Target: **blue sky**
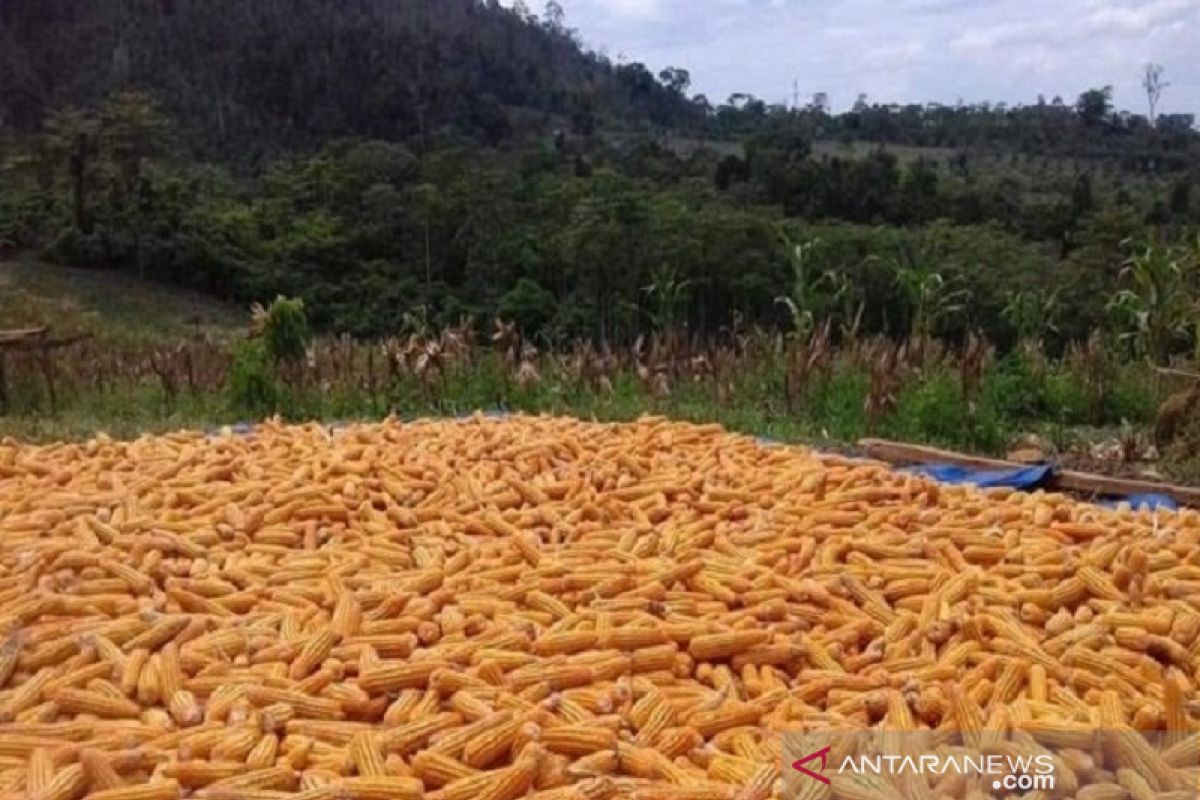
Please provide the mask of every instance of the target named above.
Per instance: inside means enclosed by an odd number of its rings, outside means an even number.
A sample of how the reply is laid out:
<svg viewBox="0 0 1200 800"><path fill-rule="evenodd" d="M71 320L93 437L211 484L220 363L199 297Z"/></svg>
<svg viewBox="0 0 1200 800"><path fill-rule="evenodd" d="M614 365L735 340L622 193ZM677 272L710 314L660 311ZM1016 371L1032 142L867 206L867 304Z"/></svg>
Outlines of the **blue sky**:
<svg viewBox="0 0 1200 800"><path fill-rule="evenodd" d="M1041 92L1048 100L1059 94L1069 103L1086 87L1113 84L1117 106L1146 114L1145 96L1140 86L1140 71L1147 60L1163 63L1170 86L1165 91L1158 111L1200 112L1200 0L745 0L561 0L568 27L576 28L587 45L616 59L642 61L656 72L667 64L687 68L693 76L693 92L704 92L716 103L735 91L748 91L772 103L790 99L795 79L803 103L816 91L827 91L835 108L847 108L861 91L877 102L984 100L1033 103ZM534 11L542 11L542 0L525 0Z"/></svg>

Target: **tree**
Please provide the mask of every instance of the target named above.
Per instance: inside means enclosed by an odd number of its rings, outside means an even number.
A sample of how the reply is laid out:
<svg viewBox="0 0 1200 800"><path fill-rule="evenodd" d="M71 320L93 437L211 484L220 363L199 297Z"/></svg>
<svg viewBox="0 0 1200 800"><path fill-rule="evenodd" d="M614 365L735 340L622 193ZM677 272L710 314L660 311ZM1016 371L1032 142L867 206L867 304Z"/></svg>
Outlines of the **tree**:
<svg viewBox="0 0 1200 800"><path fill-rule="evenodd" d="M691 77L688 70L674 67L668 67L659 72L659 81L670 91L677 94L682 94L686 92L691 83Z"/></svg>
<svg viewBox="0 0 1200 800"><path fill-rule="evenodd" d="M1084 216L1094 210L1095 206L1091 176L1089 172L1081 172L1076 177L1072 192L1072 204L1074 212L1076 218Z"/></svg>
<svg viewBox="0 0 1200 800"><path fill-rule="evenodd" d="M499 299L498 309L501 319L513 321L527 338L542 333L554 315L556 301L553 295L534 280L527 277L523 277Z"/></svg>
<svg viewBox="0 0 1200 800"><path fill-rule="evenodd" d="M1107 85L1101 88L1092 88L1082 93L1079 97L1076 104L1076 111L1086 126L1094 126L1106 120L1110 115L1112 108L1112 99L1113 89L1111 85Z"/></svg>
<svg viewBox="0 0 1200 800"><path fill-rule="evenodd" d="M561 4L555 0L548 0L545 6L543 17L546 28L551 31L557 33L562 33L565 29L565 13Z"/></svg>
<svg viewBox="0 0 1200 800"><path fill-rule="evenodd" d="M1144 67L1142 85L1146 93L1149 107L1149 122L1152 127L1156 122L1156 109L1162 93L1165 88L1169 87L1170 83L1163 80L1165 69L1162 65L1155 63L1147 63Z"/></svg>
<svg viewBox="0 0 1200 800"><path fill-rule="evenodd" d="M91 184L92 164L98 151L96 122L91 116L74 109L65 109L53 113L46 122L47 149L65 164L71 184L73 219L75 228L86 235L92 233L92 218L89 206L89 189Z"/></svg>
<svg viewBox="0 0 1200 800"><path fill-rule="evenodd" d="M408 191L409 198L419 220L423 236L423 255L426 292L430 290L432 282L432 252L431 231L438 214L438 206L441 200L440 193L437 186L430 183L421 183L411 187Z"/></svg>

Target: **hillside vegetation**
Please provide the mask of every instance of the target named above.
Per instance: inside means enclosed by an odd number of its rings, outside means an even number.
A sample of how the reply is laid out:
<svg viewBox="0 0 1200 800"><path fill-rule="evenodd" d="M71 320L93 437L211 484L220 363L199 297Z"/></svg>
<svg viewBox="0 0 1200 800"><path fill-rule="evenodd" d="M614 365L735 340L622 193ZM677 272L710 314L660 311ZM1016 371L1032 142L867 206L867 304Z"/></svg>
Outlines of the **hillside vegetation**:
<svg viewBox="0 0 1200 800"><path fill-rule="evenodd" d="M1009 347L1033 318L1055 350L1100 328L1136 335L1137 309L1111 301L1125 290L1138 291L1123 270L1150 242L1164 254L1193 240L1200 213L1196 171L1200 137L1174 118L1157 123L1113 110L1107 89L1086 89L1073 104L1056 98L1030 105L898 106L860 101L848 112L833 115L819 97L802 108L783 108L740 94L721 104L693 95L685 69L649 70L583 51L555 3L543 17L477 0L358 0L352 3L167 0L45 3L15 0L0 11L8 69L0 71L0 244L41 253L55 263L107 270L194 289L242 305L283 295L302 297L316 329L365 337L393 334L413 318L438 326L501 315L543 345L580 338L619 343L677 325L708 338L739 322L795 330L798 319L833 317L866 333L927 333L957 341L972 328ZM1172 311L1178 335L1157 343L1158 357L1190 349L1193 324ZM1180 262L1179 284L1189 284L1190 259ZM1035 315L1026 307L1033 296L1047 302Z"/></svg>
<svg viewBox="0 0 1200 800"><path fill-rule="evenodd" d="M112 92L135 87L151 95L178 124L184 142L199 152L253 164L279 149L314 145L334 136L395 139L467 136L494 145L525 128L570 124L583 130L598 124L683 121L690 103L654 80L643 68L617 65L582 51L558 18L536 24L526 12L471 0L254 0L140 0L136 2L8 0L0 9L0 121L21 132L37 131L54 110L67 106L93 108Z"/></svg>
<svg viewBox="0 0 1200 800"><path fill-rule="evenodd" d="M89 334L107 342L153 342L170 341L197 333L224 336L244 326L244 312L201 293L138 280L134 277L93 270L58 266L31 259L0 260L0 318L6 328L49 326L55 335Z"/></svg>

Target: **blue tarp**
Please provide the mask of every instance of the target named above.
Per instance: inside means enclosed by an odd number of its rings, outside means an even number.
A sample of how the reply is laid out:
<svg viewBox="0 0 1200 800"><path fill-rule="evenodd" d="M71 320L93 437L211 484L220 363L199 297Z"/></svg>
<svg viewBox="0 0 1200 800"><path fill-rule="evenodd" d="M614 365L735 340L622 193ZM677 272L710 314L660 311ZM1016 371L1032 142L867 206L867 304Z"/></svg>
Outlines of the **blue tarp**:
<svg viewBox="0 0 1200 800"><path fill-rule="evenodd" d="M1177 502L1169 496L1161 494L1150 493L1130 495L1114 500L1108 501L1102 504L1109 507L1115 507L1122 502L1128 502L1133 509L1147 508L1151 510L1163 509L1170 510L1178 510L1179 506Z"/></svg>
<svg viewBox="0 0 1200 800"><path fill-rule="evenodd" d="M1028 491L1038 488L1054 473L1051 465L1038 465L1008 469L975 469L958 465L938 464L926 464L906 468L905 471L928 476L940 482L955 484L971 484L986 488L995 487L1008 487ZM1114 507L1123 502L1127 502L1135 509L1143 508L1177 510L1179 505L1169 496L1160 494L1138 494L1102 501L1101 506Z"/></svg>
<svg viewBox="0 0 1200 800"><path fill-rule="evenodd" d="M973 484L984 488L999 487L1009 487L1025 490L1032 490L1043 484L1053 471L1049 465L1038 465L1009 469L975 469L958 465L940 464L926 464L907 468L906 471L929 476L940 482L956 484Z"/></svg>

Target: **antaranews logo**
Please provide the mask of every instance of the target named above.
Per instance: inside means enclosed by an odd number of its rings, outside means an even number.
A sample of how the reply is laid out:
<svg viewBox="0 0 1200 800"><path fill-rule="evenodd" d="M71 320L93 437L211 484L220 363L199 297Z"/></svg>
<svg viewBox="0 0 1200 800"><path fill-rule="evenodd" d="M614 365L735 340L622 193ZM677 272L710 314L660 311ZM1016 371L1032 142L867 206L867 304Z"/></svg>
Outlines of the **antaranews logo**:
<svg viewBox="0 0 1200 800"><path fill-rule="evenodd" d="M1186 732L1103 730L1077 724L1061 726L1031 726L1031 730L985 731L970 734L949 730L895 731L871 729L794 732L783 735L782 800L920 800L931 797L959 800L1026 796L1085 797L1145 796L1183 800L1200 800L1200 783L1195 780L1195 749Z"/></svg>
<svg viewBox="0 0 1200 800"><path fill-rule="evenodd" d="M830 745L825 747L802 758L792 762L792 768L819 782L829 785L832 782L820 772L815 772L806 766L806 764L820 758L820 770L822 771L826 768L828 756L832 748Z"/></svg>
<svg viewBox="0 0 1200 800"><path fill-rule="evenodd" d="M974 791L997 796L1034 791L1052 792L1056 787L1056 760L1051 752L1041 747L1026 751L1010 742L983 750L965 745L959 737L894 734L874 731L831 733L826 736L810 734L785 738L784 798L817 798L832 790L834 796L894 798L898 800L928 796L919 786L935 789L942 797L967 797Z"/></svg>
<svg viewBox="0 0 1200 800"><path fill-rule="evenodd" d="M846 756L837 768L839 774L854 775L890 776L919 775L940 777L948 774L984 778L996 790L1050 790L1054 788L1054 764L1052 756L1048 753L1026 756L992 753L962 753L905 755L876 753L872 755Z"/></svg>

